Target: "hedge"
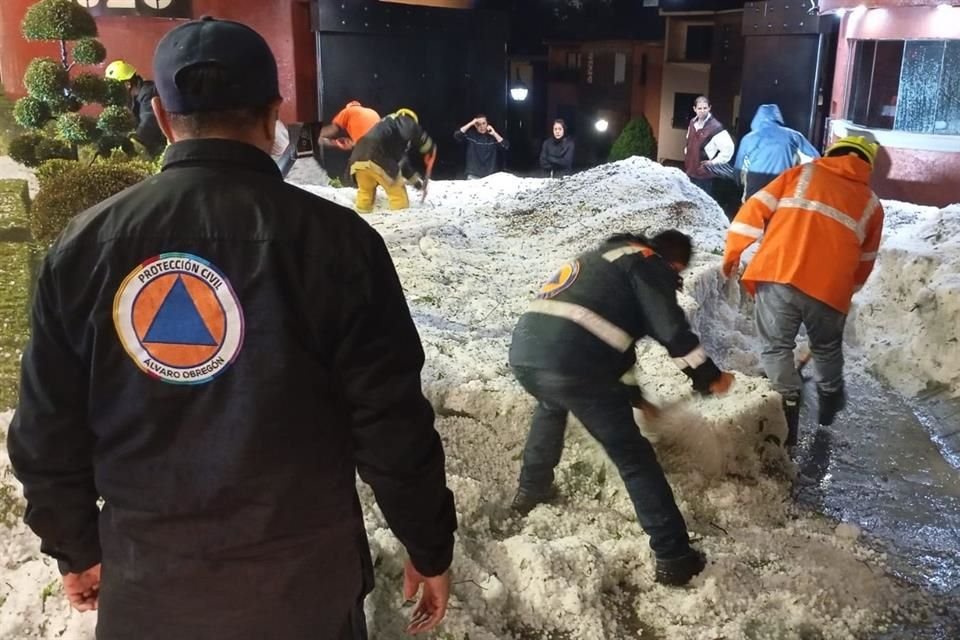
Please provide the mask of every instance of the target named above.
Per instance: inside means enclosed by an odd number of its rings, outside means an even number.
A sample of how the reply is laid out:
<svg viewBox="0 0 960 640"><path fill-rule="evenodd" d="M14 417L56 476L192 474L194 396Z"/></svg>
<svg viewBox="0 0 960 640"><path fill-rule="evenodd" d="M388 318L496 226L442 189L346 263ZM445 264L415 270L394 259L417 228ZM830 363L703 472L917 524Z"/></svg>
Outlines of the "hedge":
<svg viewBox="0 0 960 640"><path fill-rule="evenodd" d="M16 406L21 354L29 334L28 314L33 274L33 264L39 257L39 251L29 240L26 228L29 222L30 203L26 180L0 180L0 238L4 238L9 232L20 231L23 237L16 241L0 240L0 312L0 411Z"/></svg>
<svg viewBox="0 0 960 640"><path fill-rule="evenodd" d="M31 208L31 230L34 240L45 243L51 242L74 216L153 174L152 164L141 162L97 162L91 165L76 162L74 167L59 166L48 172L41 171L43 175L41 188Z"/></svg>

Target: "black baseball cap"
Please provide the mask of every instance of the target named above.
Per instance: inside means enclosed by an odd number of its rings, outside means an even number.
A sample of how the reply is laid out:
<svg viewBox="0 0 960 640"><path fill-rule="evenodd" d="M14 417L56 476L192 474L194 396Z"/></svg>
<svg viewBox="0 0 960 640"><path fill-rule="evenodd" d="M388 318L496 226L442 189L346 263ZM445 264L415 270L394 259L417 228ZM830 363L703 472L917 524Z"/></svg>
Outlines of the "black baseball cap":
<svg viewBox="0 0 960 640"><path fill-rule="evenodd" d="M206 111L215 111L265 106L280 96L276 61L270 47L259 33L242 23L205 16L176 27L165 35L157 45L153 61L154 81L161 100L166 110L173 113L183 114ZM218 64L226 74L227 87L216 95L200 97L183 94L178 86L178 74L194 65Z"/></svg>

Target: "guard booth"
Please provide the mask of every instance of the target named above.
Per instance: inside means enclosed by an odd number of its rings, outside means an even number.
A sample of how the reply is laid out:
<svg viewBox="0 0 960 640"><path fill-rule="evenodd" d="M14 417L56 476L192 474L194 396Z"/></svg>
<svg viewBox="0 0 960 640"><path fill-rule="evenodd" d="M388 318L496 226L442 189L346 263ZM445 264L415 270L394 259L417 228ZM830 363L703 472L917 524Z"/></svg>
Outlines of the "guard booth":
<svg viewBox="0 0 960 640"><path fill-rule="evenodd" d="M509 28L509 17L503 12L474 9L451 9L373 1L311 0L311 27L316 39L318 119L321 125L330 121L347 102L355 99L384 116L402 107L413 109L418 114L421 124L437 143L439 150L434 175L457 178L462 172L464 150L453 141L453 132L481 111L498 131L506 131L507 67L506 46ZM331 177L343 177L349 152L316 145L314 153Z"/></svg>

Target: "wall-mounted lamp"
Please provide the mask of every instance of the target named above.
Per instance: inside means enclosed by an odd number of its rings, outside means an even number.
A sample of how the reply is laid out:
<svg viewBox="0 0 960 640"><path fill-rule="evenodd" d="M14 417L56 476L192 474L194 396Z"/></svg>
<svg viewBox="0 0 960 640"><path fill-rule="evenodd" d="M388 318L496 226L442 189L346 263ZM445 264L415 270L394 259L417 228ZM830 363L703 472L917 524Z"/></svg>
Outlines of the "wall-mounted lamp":
<svg viewBox="0 0 960 640"><path fill-rule="evenodd" d="M600 118L595 121L594 126L597 132L603 133L607 131L609 127L609 123L605 118Z"/></svg>
<svg viewBox="0 0 960 640"><path fill-rule="evenodd" d="M529 91L525 84L520 80L519 67L516 67L516 78L510 89L510 95L512 100L520 102L527 99Z"/></svg>

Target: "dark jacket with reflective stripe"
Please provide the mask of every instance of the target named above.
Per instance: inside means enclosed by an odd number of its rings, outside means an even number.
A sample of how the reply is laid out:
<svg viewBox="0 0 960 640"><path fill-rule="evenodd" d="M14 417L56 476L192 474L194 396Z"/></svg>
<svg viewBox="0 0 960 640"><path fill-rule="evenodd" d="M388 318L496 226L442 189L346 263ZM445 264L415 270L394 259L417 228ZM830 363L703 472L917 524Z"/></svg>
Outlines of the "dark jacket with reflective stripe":
<svg viewBox="0 0 960 640"><path fill-rule="evenodd" d="M407 152L414 151L422 155L429 153L435 145L430 137L413 118L407 115L396 116L392 114L384 118L356 143L348 162L348 167L355 162L367 160L375 163L382 168L387 175L396 178L402 174L408 179L415 173L408 163Z"/></svg>
<svg viewBox="0 0 960 640"><path fill-rule="evenodd" d="M419 381L424 355L394 268L381 236L351 211L283 182L273 159L253 146L222 140L196 140L169 146L163 171L76 217L50 250L39 275L29 344L23 356L20 404L8 433L9 458L29 500L25 520L42 539L42 550L60 561L62 571L79 572L103 560L98 640L313 639L339 628L372 577L354 474L371 485L385 517L421 572L435 576L450 565L456 524L452 495L445 485L444 453ZM172 267L184 264L183 256L153 263L150 259L169 253L193 255L220 271L242 312L242 343L232 363L203 384L174 384L144 372L122 344L114 309L116 293L137 280L144 264ZM191 303L183 291L177 304L166 308L172 319L190 320L190 304L206 309L194 291ZM185 328L169 321L163 329L174 337ZM179 280L196 287L189 274L178 273Z"/></svg>
<svg viewBox="0 0 960 640"><path fill-rule="evenodd" d="M151 104L153 98L159 95L153 81L144 81L137 94L131 102L131 108L137 121L135 136L140 143L153 155L158 155L167 143L166 139L159 126Z"/></svg>
<svg viewBox="0 0 960 640"><path fill-rule="evenodd" d="M666 347L671 357L681 358L698 350L700 344L676 299L679 276L665 261L646 247L627 241L605 242L596 250L585 253L563 267L557 276L542 287L538 300L549 300L585 308L622 330L630 340L625 349L612 346L579 323L567 317L530 311L522 315L514 331L510 352L510 365L545 369L563 373L617 380L636 364L634 342L648 335ZM704 391L720 372L709 358L698 368L685 367L684 371L693 378L696 387ZM632 251L618 256L609 253L619 250Z"/></svg>

